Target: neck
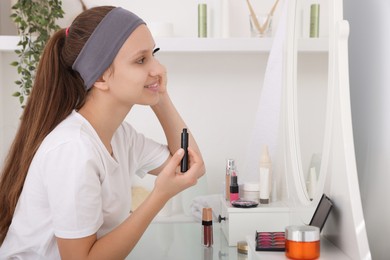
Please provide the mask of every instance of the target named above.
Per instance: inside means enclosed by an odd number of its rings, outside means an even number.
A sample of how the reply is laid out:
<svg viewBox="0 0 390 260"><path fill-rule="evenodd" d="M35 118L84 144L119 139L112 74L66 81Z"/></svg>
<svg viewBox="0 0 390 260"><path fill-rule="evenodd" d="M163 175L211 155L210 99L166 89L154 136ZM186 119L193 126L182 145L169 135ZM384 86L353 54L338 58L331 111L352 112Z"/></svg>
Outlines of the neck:
<svg viewBox="0 0 390 260"><path fill-rule="evenodd" d="M99 137L109 153L112 155L113 151L112 152L111 141L113 136L118 127L122 123L129 111L129 109L115 109L115 106L105 106L101 104L98 107L89 102L86 102L85 104L78 112L90 123L97 133Z"/></svg>

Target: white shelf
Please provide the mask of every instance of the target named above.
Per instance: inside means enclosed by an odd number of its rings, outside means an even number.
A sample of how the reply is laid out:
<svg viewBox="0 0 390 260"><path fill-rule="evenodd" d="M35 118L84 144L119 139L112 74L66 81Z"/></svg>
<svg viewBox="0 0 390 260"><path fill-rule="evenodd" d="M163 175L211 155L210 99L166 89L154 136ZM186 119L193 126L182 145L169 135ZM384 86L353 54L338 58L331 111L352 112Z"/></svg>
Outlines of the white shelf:
<svg viewBox="0 0 390 260"><path fill-rule="evenodd" d="M260 39L248 38L229 38L225 39L219 38L159 38L155 40L157 46L161 48L161 51L166 52L218 52L269 52L271 48L272 44L272 38L264 38Z"/></svg>
<svg viewBox="0 0 390 260"><path fill-rule="evenodd" d="M157 46L161 48L161 51L173 53L174 52L233 52L248 53L269 52L272 46L273 38L231 38L227 39L209 38L160 38L156 40ZM306 38L298 40L298 47L300 52L328 52L328 38Z"/></svg>
<svg viewBox="0 0 390 260"><path fill-rule="evenodd" d="M20 37L18 36L9 36L1 35L0 38L0 51L5 52L13 52L17 47L18 41L19 43Z"/></svg>
<svg viewBox="0 0 390 260"><path fill-rule="evenodd" d="M250 53L266 53L271 50L273 38L230 38L226 39L214 38L157 38L155 39L157 47L161 48L161 52L170 53L196 53L205 52L222 53L227 52ZM328 38L309 38L307 39L300 39L298 42L300 52L327 52L328 48ZM0 51L6 52L10 52L15 50L19 41L19 36L0 36Z"/></svg>

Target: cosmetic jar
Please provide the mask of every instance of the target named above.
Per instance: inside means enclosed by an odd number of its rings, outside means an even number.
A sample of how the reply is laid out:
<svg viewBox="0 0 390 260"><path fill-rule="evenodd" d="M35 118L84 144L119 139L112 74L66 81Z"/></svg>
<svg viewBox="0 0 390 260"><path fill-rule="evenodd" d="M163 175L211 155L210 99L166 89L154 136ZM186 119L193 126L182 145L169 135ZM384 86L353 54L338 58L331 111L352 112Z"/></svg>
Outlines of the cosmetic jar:
<svg viewBox="0 0 390 260"><path fill-rule="evenodd" d="M248 245L246 241L238 241L237 244L237 252L241 254L247 255L248 253Z"/></svg>
<svg viewBox="0 0 390 260"><path fill-rule="evenodd" d="M293 259L306 260L315 259L319 258L320 254L320 232L318 227L314 226L308 226L302 225L300 226L290 226L286 227L285 232L285 253L288 258Z"/></svg>
<svg viewBox="0 0 390 260"><path fill-rule="evenodd" d="M244 183L243 186L243 199L248 200L254 201L257 202L259 201L259 184L257 183Z"/></svg>

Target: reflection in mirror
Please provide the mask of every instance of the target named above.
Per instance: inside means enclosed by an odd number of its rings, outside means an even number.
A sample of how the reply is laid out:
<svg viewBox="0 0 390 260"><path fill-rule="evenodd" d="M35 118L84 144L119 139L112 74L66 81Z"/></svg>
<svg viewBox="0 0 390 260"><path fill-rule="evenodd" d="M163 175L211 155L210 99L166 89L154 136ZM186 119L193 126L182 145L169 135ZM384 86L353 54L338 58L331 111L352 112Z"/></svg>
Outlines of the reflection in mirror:
<svg viewBox="0 0 390 260"><path fill-rule="evenodd" d="M295 30L296 71L295 100L296 115L295 126L297 133L296 139L298 157L300 165L300 171L302 187L306 195L307 199L312 200L319 191L318 184L321 166L322 153L325 129L327 96L328 86L328 53L325 49L318 51L317 47L327 43L327 32L321 31L324 27L319 26L319 35L310 34L310 24L314 24L310 16L313 3L301 0L297 1L296 10L296 18L301 17L301 19L296 19ZM309 45L317 51L302 51L302 45ZM325 22L322 14L317 22ZM320 6L321 13L327 9ZM303 26L304 23L309 23L308 27Z"/></svg>

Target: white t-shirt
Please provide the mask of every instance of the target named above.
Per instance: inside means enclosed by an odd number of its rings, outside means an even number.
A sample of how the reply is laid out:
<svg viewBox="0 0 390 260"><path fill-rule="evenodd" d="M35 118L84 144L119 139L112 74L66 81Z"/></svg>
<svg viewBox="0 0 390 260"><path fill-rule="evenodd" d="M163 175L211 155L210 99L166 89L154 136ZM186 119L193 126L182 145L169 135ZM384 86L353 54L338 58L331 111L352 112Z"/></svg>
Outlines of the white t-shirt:
<svg viewBox="0 0 390 260"><path fill-rule="evenodd" d="M112 141L113 156L111 156L88 121L74 111L49 134L42 143L33 159L7 235L0 249L0 259L60 259L55 236L62 238L81 238L97 233L98 238L109 232L122 222L129 214L131 207L131 178L135 173L142 177L149 171L158 167L170 156L166 145L159 144L138 133L126 122L122 123L114 134Z"/></svg>

